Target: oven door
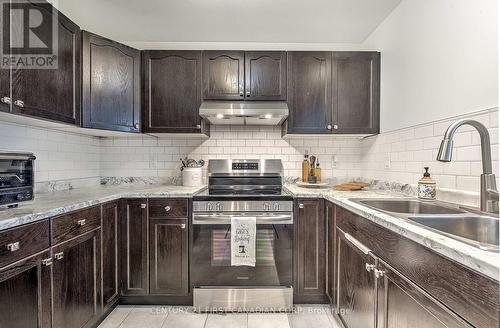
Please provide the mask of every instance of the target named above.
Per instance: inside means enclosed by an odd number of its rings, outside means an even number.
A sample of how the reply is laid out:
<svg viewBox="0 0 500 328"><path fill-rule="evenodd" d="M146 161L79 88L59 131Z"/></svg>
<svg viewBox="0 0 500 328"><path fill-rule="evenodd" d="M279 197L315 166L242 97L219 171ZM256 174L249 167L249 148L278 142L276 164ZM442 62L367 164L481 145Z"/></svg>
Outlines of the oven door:
<svg viewBox="0 0 500 328"><path fill-rule="evenodd" d="M194 287L211 286L256 286L260 287L277 286L292 286L293 215L289 213L281 213L277 214L265 213L209 214L193 213L193 229L191 267L191 278ZM242 266L231 266L231 216L257 217L256 242L256 267Z"/></svg>

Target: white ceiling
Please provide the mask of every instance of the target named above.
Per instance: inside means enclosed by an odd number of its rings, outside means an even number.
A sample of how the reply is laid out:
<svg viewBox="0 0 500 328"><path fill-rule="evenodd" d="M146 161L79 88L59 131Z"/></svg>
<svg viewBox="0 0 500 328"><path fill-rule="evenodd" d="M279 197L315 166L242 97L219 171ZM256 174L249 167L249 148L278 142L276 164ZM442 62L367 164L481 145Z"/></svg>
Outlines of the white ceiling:
<svg viewBox="0 0 500 328"><path fill-rule="evenodd" d="M385 19L401 0L141 0L58 0L57 6L67 15L85 29L121 41L146 42L246 42L269 43L362 43L376 27Z"/></svg>

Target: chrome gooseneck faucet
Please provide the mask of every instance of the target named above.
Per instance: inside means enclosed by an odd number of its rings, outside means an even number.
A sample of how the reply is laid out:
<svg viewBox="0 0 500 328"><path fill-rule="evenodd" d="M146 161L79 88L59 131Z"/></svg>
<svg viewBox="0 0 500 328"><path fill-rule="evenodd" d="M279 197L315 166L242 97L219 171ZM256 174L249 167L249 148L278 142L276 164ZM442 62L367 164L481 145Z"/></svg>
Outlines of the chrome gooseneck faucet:
<svg viewBox="0 0 500 328"><path fill-rule="evenodd" d="M496 178L492 171L491 146L489 133L486 127L481 123L477 121L468 119L462 119L450 125L446 132L438 153L437 160L443 162L449 162L452 160L453 144L453 138L457 129L463 125L471 125L479 132L481 141L482 160L483 172L481 176L480 205L481 211L499 214L499 193L496 186Z"/></svg>

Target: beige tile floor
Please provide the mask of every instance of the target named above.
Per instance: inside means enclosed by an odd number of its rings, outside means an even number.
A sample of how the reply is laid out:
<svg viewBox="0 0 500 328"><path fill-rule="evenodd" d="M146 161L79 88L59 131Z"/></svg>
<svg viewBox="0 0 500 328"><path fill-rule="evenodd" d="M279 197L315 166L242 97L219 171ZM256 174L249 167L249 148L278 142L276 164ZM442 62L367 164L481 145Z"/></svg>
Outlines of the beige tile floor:
<svg viewBox="0 0 500 328"><path fill-rule="evenodd" d="M328 306L322 305L297 305L294 313L253 313L245 314L237 313L217 314L195 313L190 307L162 306L118 306L102 323L98 328L212 328L330 328L340 328L333 317Z"/></svg>

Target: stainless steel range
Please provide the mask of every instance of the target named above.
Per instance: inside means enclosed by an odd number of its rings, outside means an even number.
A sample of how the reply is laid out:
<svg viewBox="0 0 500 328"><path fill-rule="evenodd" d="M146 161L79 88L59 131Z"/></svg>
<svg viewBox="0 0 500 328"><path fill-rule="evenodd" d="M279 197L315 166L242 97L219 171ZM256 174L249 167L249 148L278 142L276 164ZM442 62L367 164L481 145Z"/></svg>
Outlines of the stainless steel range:
<svg viewBox="0 0 500 328"><path fill-rule="evenodd" d="M191 277L193 285L193 305L200 311L287 311L292 307L293 301L292 276L293 242L293 198L282 190L283 178L283 167L280 160L210 160L208 167L209 186L207 190L195 196L193 200L193 229L191 267ZM256 217L256 267L240 266L231 266L231 217Z"/></svg>

